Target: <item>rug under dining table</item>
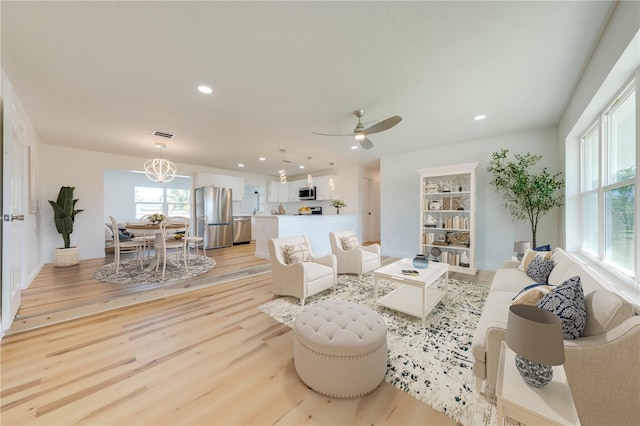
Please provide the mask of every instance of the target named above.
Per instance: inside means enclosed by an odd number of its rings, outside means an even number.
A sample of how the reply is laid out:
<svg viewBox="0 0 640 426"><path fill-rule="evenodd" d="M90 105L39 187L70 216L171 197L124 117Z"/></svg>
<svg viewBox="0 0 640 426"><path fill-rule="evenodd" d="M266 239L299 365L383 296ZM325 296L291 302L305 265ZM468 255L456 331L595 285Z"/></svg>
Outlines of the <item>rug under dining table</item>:
<svg viewBox="0 0 640 426"><path fill-rule="evenodd" d="M121 260L119 270L117 276L115 273L116 267L115 263L111 263L102 267L95 271L94 278L100 281L117 284L133 284L151 282L165 282L181 280L194 277L200 275L209 271L215 267L216 263L214 259L204 256L200 256L193 254L189 254L188 266L188 270L181 266L177 267L167 266L164 278L162 275L162 265L157 271L152 267L145 267L142 271L138 259L129 259Z"/></svg>

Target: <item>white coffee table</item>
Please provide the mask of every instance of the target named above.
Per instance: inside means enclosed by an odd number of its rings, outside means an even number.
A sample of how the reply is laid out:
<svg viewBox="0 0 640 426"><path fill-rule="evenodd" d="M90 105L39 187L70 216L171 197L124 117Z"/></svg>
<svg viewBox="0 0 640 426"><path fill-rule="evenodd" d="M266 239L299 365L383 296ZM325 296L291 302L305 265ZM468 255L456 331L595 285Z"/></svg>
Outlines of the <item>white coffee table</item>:
<svg viewBox="0 0 640 426"><path fill-rule="evenodd" d="M375 298L377 304L406 314L422 318L422 326L426 326L426 317L441 300L446 297L448 286L448 263L430 262L429 267L425 269L418 269L412 266L412 259L406 258L374 270ZM380 278L402 284L401 286L382 297L378 297L378 282ZM444 290L431 285L444 275L445 281ZM416 270L420 273L415 276L401 274L403 269Z"/></svg>

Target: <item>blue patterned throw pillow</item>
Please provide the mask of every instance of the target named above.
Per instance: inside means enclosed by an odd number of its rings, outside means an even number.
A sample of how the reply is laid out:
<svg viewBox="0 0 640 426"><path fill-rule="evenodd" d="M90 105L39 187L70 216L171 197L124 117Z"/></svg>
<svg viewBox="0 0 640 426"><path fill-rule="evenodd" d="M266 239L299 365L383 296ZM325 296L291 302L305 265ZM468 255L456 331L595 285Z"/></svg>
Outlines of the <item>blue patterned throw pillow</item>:
<svg viewBox="0 0 640 426"><path fill-rule="evenodd" d="M554 266L554 262L541 256L536 256L530 263L526 271L527 275L538 283L548 283L548 278Z"/></svg>
<svg viewBox="0 0 640 426"><path fill-rule="evenodd" d="M549 311L555 314L561 319L563 335L564 339L571 340L580 337L584 328L586 321L586 310L580 276L575 276L565 281L550 292L537 302L535 306Z"/></svg>

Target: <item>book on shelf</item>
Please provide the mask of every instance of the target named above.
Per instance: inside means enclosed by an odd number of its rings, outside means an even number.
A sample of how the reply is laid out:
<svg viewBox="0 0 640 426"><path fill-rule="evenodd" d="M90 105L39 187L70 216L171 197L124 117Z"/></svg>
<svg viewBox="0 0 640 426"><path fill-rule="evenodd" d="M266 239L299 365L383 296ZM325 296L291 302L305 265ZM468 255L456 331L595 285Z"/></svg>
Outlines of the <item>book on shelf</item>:
<svg viewBox="0 0 640 426"><path fill-rule="evenodd" d="M457 216L445 218L445 227L451 229L456 229L469 230L469 217Z"/></svg>

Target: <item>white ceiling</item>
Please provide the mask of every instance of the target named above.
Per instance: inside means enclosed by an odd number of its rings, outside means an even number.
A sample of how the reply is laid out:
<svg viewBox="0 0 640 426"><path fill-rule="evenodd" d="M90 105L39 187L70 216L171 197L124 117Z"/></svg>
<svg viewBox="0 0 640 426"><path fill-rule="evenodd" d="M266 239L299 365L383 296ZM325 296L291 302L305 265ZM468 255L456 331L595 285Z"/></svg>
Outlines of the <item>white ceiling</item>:
<svg viewBox="0 0 640 426"><path fill-rule="evenodd" d="M593 1L547 2L264 2L1 2L2 65L20 96L43 143L147 158L158 155L154 142L168 143L162 155L176 162L236 170L238 162L246 163L245 172L273 175L284 166L289 176L302 172L297 165L304 164L310 172L358 164L377 169L381 157L441 144L478 139L525 129L557 124L614 3ZM370 136L374 149L351 151L352 137L319 137L311 132L350 133L356 125L355 109L366 109L365 121L400 115L404 120L391 130ZM155 129L177 134L174 139L164 140L150 134ZM200 84L210 85L215 93L205 96L195 89ZM472 121L477 114L487 114L485 121Z"/></svg>

